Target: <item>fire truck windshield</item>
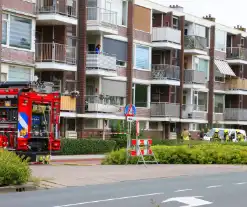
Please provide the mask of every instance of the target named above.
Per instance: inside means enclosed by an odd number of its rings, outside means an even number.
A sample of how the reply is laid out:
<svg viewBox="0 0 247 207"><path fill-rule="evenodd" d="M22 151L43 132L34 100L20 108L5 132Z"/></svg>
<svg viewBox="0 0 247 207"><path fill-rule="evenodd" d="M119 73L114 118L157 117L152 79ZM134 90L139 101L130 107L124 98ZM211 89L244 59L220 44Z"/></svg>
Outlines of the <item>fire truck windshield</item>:
<svg viewBox="0 0 247 207"><path fill-rule="evenodd" d="M45 104L33 103L32 112L32 137L36 138L40 137L41 138L49 138L50 124L51 106L47 104Z"/></svg>

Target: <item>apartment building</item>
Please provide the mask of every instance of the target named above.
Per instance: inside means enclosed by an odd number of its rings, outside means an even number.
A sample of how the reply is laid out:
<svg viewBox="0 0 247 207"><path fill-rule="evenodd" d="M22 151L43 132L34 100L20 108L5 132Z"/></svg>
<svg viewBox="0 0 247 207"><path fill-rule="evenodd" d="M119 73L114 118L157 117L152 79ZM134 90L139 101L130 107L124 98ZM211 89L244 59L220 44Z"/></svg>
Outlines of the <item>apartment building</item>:
<svg viewBox="0 0 247 207"><path fill-rule="evenodd" d="M56 90L61 90L61 135L65 137L76 137L101 136L105 132L109 132L118 120L124 120L124 108L126 104L133 103L137 108L136 118L147 135L159 138L170 138L174 136L178 128L188 128L196 138L198 130L206 126L220 126L244 128L247 124L247 51L247 34L244 27L238 26L233 28L216 23L213 16L196 17L183 12L183 8L176 5L166 7L148 0L88 0L87 5L83 10L84 3L73 0L3 0L2 7L3 13L2 18L1 71L1 81L33 80L36 75L40 80L53 82ZM99 55L95 49L99 43L101 46ZM87 11L86 16L77 11ZM77 37L77 33L84 34Z"/></svg>

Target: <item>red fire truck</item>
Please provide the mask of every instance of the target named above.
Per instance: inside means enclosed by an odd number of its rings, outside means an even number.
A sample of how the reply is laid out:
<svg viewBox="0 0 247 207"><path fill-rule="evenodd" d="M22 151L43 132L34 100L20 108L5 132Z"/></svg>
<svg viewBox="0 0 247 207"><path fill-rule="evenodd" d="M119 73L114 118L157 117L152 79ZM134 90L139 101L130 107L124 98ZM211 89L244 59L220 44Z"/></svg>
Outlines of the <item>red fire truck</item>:
<svg viewBox="0 0 247 207"><path fill-rule="evenodd" d="M41 158L60 151L60 137L59 133L60 127L60 92L53 92L52 87L44 83L34 82L2 82L0 85L0 148L5 148L9 150L14 151L19 155L24 155L30 158L32 162L40 161Z"/></svg>

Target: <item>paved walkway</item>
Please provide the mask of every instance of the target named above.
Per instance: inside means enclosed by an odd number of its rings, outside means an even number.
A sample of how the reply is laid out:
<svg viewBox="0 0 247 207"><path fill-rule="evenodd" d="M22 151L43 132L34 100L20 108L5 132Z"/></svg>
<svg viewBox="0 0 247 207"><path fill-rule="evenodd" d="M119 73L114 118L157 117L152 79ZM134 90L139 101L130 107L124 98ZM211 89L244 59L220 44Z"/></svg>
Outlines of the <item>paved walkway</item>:
<svg viewBox="0 0 247 207"><path fill-rule="evenodd" d="M51 159L51 164L55 165L59 164L59 165L63 164L62 165L66 164L73 165L100 165L101 163L101 162L105 156L106 155L71 155L65 156L66 155L62 156L52 156Z"/></svg>
<svg viewBox="0 0 247 207"><path fill-rule="evenodd" d="M111 183L124 181L129 180L135 180L157 178L174 177L179 176L198 175L202 175L218 173L234 172L238 172L247 171L247 166L216 165L150 165L146 168L143 166L130 165L126 166L103 166L99 165L93 166L73 166L59 165L55 166L47 165L37 165L31 167L33 171L33 176L41 177L57 185L54 187L79 186Z"/></svg>

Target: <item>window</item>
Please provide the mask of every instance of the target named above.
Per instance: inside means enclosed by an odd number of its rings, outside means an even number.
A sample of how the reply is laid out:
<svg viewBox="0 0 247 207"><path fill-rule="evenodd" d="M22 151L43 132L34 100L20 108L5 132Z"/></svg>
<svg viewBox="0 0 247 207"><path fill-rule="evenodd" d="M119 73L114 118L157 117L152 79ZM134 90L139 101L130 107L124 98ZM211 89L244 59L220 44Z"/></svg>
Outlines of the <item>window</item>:
<svg viewBox="0 0 247 207"><path fill-rule="evenodd" d="M158 122L149 122L149 129L154 130L158 130L158 126L159 126Z"/></svg>
<svg viewBox="0 0 247 207"><path fill-rule="evenodd" d="M10 66L9 68L8 81L31 81L33 80L32 76L32 72L30 68L24 68L20 66Z"/></svg>
<svg viewBox="0 0 247 207"><path fill-rule="evenodd" d="M67 119L67 130L70 131L75 131L76 129L76 120L74 119Z"/></svg>
<svg viewBox="0 0 247 207"><path fill-rule="evenodd" d="M147 85L143 85L135 84L134 91L134 99L133 103L138 107L147 107L147 91L148 87Z"/></svg>
<svg viewBox="0 0 247 207"><path fill-rule="evenodd" d="M85 128L88 129L93 129L98 128L98 120L96 119L86 119L85 122Z"/></svg>
<svg viewBox="0 0 247 207"><path fill-rule="evenodd" d="M206 36L206 27L196 24L195 25L194 34L195 36L204 37Z"/></svg>
<svg viewBox="0 0 247 207"><path fill-rule="evenodd" d="M214 97L214 112L217 113L223 113L224 105L224 95L222 94L215 94Z"/></svg>
<svg viewBox="0 0 247 207"><path fill-rule="evenodd" d="M5 44L6 46L7 42L7 29L8 15L7 14L3 14L2 17L2 44Z"/></svg>
<svg viewBox="0 0 247 207"><path fill-rule="evenodd" d="M136 45L135 62L136 68L143 69L148 69L150 68L149 57L150 56L149 51L149 47L147 47Z"/></svg>
<svg viewBox="0 0 247 207"><path fill-rule="evenodd" d="M225 75L221 73L220 72L219 70L215 68L215 81L220 82L225 82Z"/></svg>
<svg viewBox="0 0 247 207"><path fill-rule="evenodd" d="M199 60L199 64L197 70L198 71L204 72L205 76L205 79L208 80L208 75L209 65L209 61L208 60L200 59Z"/></svg>
<svg viewBox="0 0 247 207"><path fill-rule="evenodd" d="M174 17L173 18L173 27L174 29L178 29L179 27L179 22L178 18Z"/></svg>
<svg viewBox="0 0 247 207"><path fill-rule="evenodd" d="M122 4L122 25L127 26L127 12L128 14L127 10L128 11L127 1L123 1Z"/></svg>
<svg viewBox="0 0 247 207"><path fill-rule="evenodd" d="M32 20L30 19L19 17L12 15L3 14L3 18L2 33L3 36L2 43L8 45L12 47L22 48L25 49L31 49L32 35Z"/></svg>
<svg viewBox="0 0 247 207"><path fill-rule="evenodd" d="M215 49L218 50L225 51L226 49L226 43L227 33L221 30L216 30L215 33Z"/></svg>
<svg viewBox="0 0 247 207"><path fill-rule="evenodd" d="M207 111L207 93L203 92L194 91L193 101L194 105L194 110L197 111Z"/></svg>

